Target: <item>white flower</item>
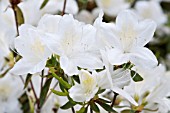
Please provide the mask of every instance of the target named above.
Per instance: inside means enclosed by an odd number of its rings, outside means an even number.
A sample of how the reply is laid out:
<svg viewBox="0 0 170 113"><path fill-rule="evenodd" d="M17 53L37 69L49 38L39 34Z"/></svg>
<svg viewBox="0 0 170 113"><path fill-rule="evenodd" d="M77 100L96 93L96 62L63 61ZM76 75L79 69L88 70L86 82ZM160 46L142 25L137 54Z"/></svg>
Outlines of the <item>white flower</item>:
<svg viewBox="0 0 170 113"><path fill-rule="evenodd" d="M130 85L125 87L125 91L127 91L138 103L140 107L141 105L145 108L152 110L158 109L158 112L161 112L161 107L164 107L164 111L168 112L167 111L170 109L170 105L169 107L168 104L170 101L168 101L166 97L169 91L170 91L168 87L170 77L169 75L165 75L165 69L164 67L160 65L152 70L141 69L139 72L142 76L144 80L140 82L136 82L132 81ZM145 110L143 110L144 112L145 113ZM147 110L146 113L148 113Z"/></svg>
<svg viewBox="0 0 170 113"><path fill-rule="evenodd" d="M78 74L78 71L77 66L81 67L82 68L95 69L99 69L103 66L98 54L98 48L95 47L95 31L96 31L94 27L90 25L85 25L81 23L74 19L72 15L65 15L62 17L58 15L54 16L55 15L45 15L41 20L38 26L39 29L41 29L45 32L49 33L49 37L45 38L44 37L44 41L54 53L60 56L60 60L59 60L61 68L63 69L66 74L71 75ZM48 39L48 40L45 39L49 38Z"/></svg>
<svg viewBox="0 0 170 113"><path fill-rule="evenodd" d="M131 77L130 72L131 71L120 68L116 70L113 71L113 67L109 62L105 51L103 50L101 50L101 53L103 61L104 64L107 72L107 76L105 76L105 79L107 79L109 83L106 84L110 84L110 87L106 87L106 89L110 89L115 92L127 99L130 102L135 105L139 105L135 102L135 100L125 91L121 89L123 88L128 85L129 85L130 81L131 81Z"/></svg>
<svg viewBox="0 0 170 113"><path fill-rule="evenodd" d="M138 1L135 6L135 8L137 12L141 18L146 19L150 19L154 20L157 24L159 26L164 24L167 20L167 16L164 14L159 2L154 0L150 1Z"/></svg>
<svg viewBox="0 0 170 113"><path fill-rule="evenodd" d="M107 15L111 16L115 16L121 11L128 8L130 5L127 1L126 3L126 0L95 0L99 8L103 10Z"/></svg>
<svg viewBox="0 0 170 113"><path fill-rule="evenodd" d="M80 84L77 83L69 89L69 94L71 98L75 101L79 102L83 102L88 101L94 97L97 92L99 88L97 85L97 81L96 76L91 74L88 71L82 70L79 72Z"/></svg>
<svg viewBox="0 0 170 113"><path fill-rule="evenodd" d="M42 9L40 9L41 6L44 0L26 0L22 2L19 5L19 6L21 9L23 13L25 21L26 24L37 25L39 20L40 20L41 17L45 14L55 14L59 11L62 11L63 10L64 0L49 0L45 7ZM78 6L75 0L67 0L66 7L66 13L70 13L75 14L78 12Z"/></svg>
<svg viewBox="0 0 170 113"><path fill-rule="evenodd" d="M99 34L100 35L98 35L104 43L107 48L106 47L107 54L109 61L112 65L120 65L129 61L136 65L136 66L143 67L155 67L158 63L156 58L152 52L148 49L144 47L152 38L156 27L156 23L150 20L146 20L139 22L139 21L136 15L132 12L128 10L125 10L118 14L117 18L116 19L116 24L110 24L102 23L102 14L100 14L99 18L94 22L97 23L101 23L96 27ZM99 36L104 32L103 36Z"/></svg>
<svg viewBox="0 0 170 113"><path fill-rule="evenodd" d="M20 36L15 39L15 47L17 51L22 57L14 66L10 72L17 75L21 75L29 73L32 74L39 72L40 72L45 68L46 62L48 58L51 54L51 52L47 47L41 40L41 38L44 34L42 33L32 26L24 24L24 25L21 26L19 30L20 32Z"/></svg>
<svg viewBox="0 0 170 113"><path fill-rule="evenodd" d="M21 111L18 99L20 95L21 95L23 91L22 91L24 86L23 85L23 84L20 79L16 77L12 77L11 75L7 74L4 76L6 77L0 78L0 112L3 113L14 113L14 112L18 113L22 113L22 111Z"/></svg>
<svg viewBox="0 0 170 113"><path fill-rule="evenodd" d="M82 10L74 17L78 20L84 22L88 24L94 23L93 22L95 18L95 16L88 11L86 10Z"/></svg>

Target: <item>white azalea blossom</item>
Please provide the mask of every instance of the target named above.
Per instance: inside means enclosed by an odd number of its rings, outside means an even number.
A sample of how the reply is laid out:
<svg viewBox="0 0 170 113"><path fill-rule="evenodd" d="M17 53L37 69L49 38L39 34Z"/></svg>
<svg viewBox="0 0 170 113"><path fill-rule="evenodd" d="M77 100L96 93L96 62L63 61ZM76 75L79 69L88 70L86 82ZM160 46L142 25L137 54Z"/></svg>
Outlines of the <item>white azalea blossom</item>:
<svg viewBox="0 0 170 113"><path fill-rule="evenodd" d="M97 78L96 74L90 74L88 71L82 70L79 72L80 84L76 83L70 90L69 88L69 94L71 98L75 101L80 102L86 102L93 98L99 89L99 87L97 83L97 79L96 76Z"/></svg>
<svg viewBox="0 0 170 113"><path fill-rule="evenodd" d="M139 1L136 3L135 8L137 12L138 15L143 19L150 19L154 20L157 24L159 26L164 25L162 24L166 23L167 19L167 17L164 13L161 7L159 2L154 0L150 1Z"/></svg>
<svg viewBox="0 0 170 113"><path fill-rule="evenodd" d="M100 42L107 47L106 49L108 58L110 63L113 65L120 65L129 61L136 65L136 66L143 67L155 67L158 63L156 58L152 52L144 46L152 39L156 26L155 22L150 20L146 20L139 22L139 20L135 14L132 11L126 10L124 11L123 11L117 16L115 25L113 24L108 24L101 22L102 20L102 15L101 13L94 24L96 27L99 34L98 36L97 34L97 39L98 37L100 38L99 42ZM99 23L99 25L95 24ZM104 35L99 35L102 34Z"/></svg>
<svg viewBox="0 0 170 113"><path fill-rule="evenodd" d="M6 75L4 76L6 77L0 78L0 112L3 113L12 113L16 112L18 113L22 113L21 108L20 110L20 105L18 100L19 96L21 96L23 88L23 84L20 79L16 77L12 77L12 76L8 74Z"/></svg>
<svg viewBox="0 0 170 113"><path fill-rule="evenodd" d="M99 8L103 10L107 15L111 16L115 16L120 12L123 10L127 9L128 7L129 9L130 4L125 0L95 0Z"/></svg>
<svg viewBox="0 0 170 113"><path fill-rule="evenodd" d="M21 75L29 73L32 74L39 72L41 72L45 67L47 59L51 56L51 52L43 42L41 39L43 33L42 33L32 26L24 24L24 25L21 26L19 32L20 30L20 36L15 39L15 47L17 51L22 57L14 66L10 72L17 75Z"/></svg>
<svg viewBox="0 0 170 113"><path fill-rule="evenodd" d="M66 74L71 75L78 74L78 70L77 66L82 67L80 68L95 69L100 69L103 67L102 63L100 59L98 50L95 46L95 31L96 31L94 27L90 25L85 25L81 23L74 19L72 15L64 15L63 17L56 15L57 16L49 15L45 15L41 20L38 26L39 29L41 29L49 34L48 40L44 39L44 41L51 50L56 54L60 56L60 60L59 60L61 68L63 69ZM48 23L48 24L45 23L49 22Z"/></svg>
<svg viewBox="0 0 170 113"><path fill-rule="evenodd" d="M125 87L125 91L126 91L138 102L139 106L144 107L140 110L142 110L142 113L151 113L148 111L144 108L152 110L156 110L158 112L156 113L160 113L163 111L168 112L166 111L170 110L170 106L168 105L170 102L170 100L166 98L167 95L170 90L168 89L169 75L165 75L165 71L164 67L160 65L161 66L157 67L151 71L152 70L140 70L139 72L143 77L144 80L139 82L134 82L132 81L130 85ZM166 109L162 109L162 106L166 106ZM124 105L126 105L125 103Z"/></svg>

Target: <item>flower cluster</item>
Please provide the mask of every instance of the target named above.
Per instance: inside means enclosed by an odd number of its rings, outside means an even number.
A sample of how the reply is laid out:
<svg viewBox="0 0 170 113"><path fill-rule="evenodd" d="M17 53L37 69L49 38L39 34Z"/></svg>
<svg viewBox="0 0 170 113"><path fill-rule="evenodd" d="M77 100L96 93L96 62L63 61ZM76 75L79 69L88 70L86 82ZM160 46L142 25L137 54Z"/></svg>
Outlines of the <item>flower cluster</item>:
<svg viewBox="0 0 170 113"><path fill-rule="evenodd" d="M168 68L168 58L163 57L169 54L165 55L161 53L157 56L160 48L155 44L160 44L162 38L153 38L158 37L169 36L168 18L160 6L160 1L137 1L131 2L124 0L96 0L92 1L58 0L8 0L1 0L0 3L0 106L0 112L5 113L62 113L66 112L81 113L109 113L113 112L124 113L128 112L133 113L148 113L152 112L161 113L168 113L170 110L170 101L169 97L170 92L169 85L170 75L166 68ZM167 59L165 64L162 59ZM165 1L161 3L170 4ZM89 6L83 9L84 5ZM155 45L159 48L157 51ZM160 29L167 29L161 31ZM166 22L167 26L164 25Z"/></svg>

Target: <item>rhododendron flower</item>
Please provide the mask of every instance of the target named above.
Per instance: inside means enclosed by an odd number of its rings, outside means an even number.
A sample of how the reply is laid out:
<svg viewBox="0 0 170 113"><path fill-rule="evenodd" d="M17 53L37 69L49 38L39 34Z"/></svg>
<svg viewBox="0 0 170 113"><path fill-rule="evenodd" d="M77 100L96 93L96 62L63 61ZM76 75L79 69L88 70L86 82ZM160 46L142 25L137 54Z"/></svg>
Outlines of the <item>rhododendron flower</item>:
<svg viewBox="0 0 170 113"><path fill-rule="evenodd" d="M43 39L45 40L44 41L51 50L54 53L60 56L60 60L59 60L61 67L64 71L66 74L71 75L78 74L78 70L77 66L82 67L80 68L94 69L98 69L103 68L102 62L100 59L99 55L98 48L95 47L95 35L96 31L94 27L90 25L85 25L81 23L74 19L72 15L67 15L61 16L55 15L57 16L51 15L45 15L41 20L38 26L38 28L43 30L43 31L48 33L48 37Z"/></svg>
<svg viewBox="0 0 170 113"><path fill-rule="evenodd" d="M94 25L95 25L99 34L106 32L104 33L102 37L99 35L101 41L104 40L104 44L107 48L106 47L107 54L109 61L112 65L120 65L124 63L131 62L137 66L142 67L155 67L158 63L156 58L152 52L144 46L152 39L154 32L156 28L156 23L153 21L149 20L139 21L137 17L133 12L129 10L125 10L125 11L120 12L116 19L116 24L110 24L103 23L101 22L102 18L101 13L99 16ZM98 26L95 24L100 23Z"/></svg>
<svg viewBox="0 0 170 113"><path fill-rule="evenodd" d="M45 68L46 62L49 56L51 56L51 52L43 42L41 39L41 38L44 34L42 33L32 26L24 24L24 25L21 26L19 32L20 30L20 36L15 39L15 47L17 51L22 57L14 66L11 71L11 73L19 75L21 74L21 75L29 73L32 74L39 72L40 72Z"/></svg>

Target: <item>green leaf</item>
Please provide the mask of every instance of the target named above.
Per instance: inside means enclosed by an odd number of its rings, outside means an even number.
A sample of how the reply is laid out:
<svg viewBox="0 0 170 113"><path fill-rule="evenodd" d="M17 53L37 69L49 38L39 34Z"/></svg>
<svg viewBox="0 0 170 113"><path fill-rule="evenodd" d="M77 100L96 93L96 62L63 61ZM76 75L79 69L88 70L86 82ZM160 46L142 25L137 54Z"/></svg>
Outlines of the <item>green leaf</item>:
<svg viewBox="0 0 170 113"><path fill-rule="evenodd" d="M57 95L62 96L67 96L68 94L69 93L57 91L53 89L51 89L52 92Z"/></svg>
<svg viewBox="0 0 170 113"><path fill-rule="evenodd" d="M100 98L97 100L104 103L110 103L112 102L107 100Z"/></svg>
<svg viewBox="0 0 170 113"><path fill-rule="evenodd" d="M113 108L109 105L99 101L96 102L104 109L109 112L113 112L116 113L116 111L112 109Z"/></svg>
<svg viewBox="0 0 170 113"><path fill-rule="evenodd" d="M54 73L52 73L53 77L55 77L59 82L59 83L67 89L70 89L71 87L71 85L67 83L67 82L63 80L64 79L58 76Z"/></svg>
<svg viewBox="0 0 170 113"><path fill-rule="evenodd" d="M75 113L87 113L88 107L89 106L85 107L83 106L80 110Z"/></svg>
<svg viewBox="0 0 170 113"><path fill-rule="evenodd" d="M58 67L59 66L59 62L57 62L56 57L52 55L51 57L47 62L46 67Z"/></svg>
<svg viewBox="0 0 170 113"><path fill-rule="evenodd" d="M93 111L97 112L101 112L100 111L98 107L94 102L90 102L90 107Z"/></svg>
<svg viewBox="0 0 170 113"><path fill-rule="evenodd" d="M40 5L40 9L43 9L49 1L50 0L44 0L41 6Z"/></svg>
<svg viewBox="0 0 170 113"><path fill-rule="evenodd" d="M132 70L131 71L131 76L135 82L139 82L144 80L143 79L139 74Z"/></svg>
<svg viewBox="0 0 170 113"><path fill-rule="evenodd" d="M76 102L68 101L68 102L59 108L63 109L68 109L76 105Z"/></svg>
<svg viewBox="0 0 170 113"><path fill-rule="evenodd" d="M50 79L47 79L43 87L42 88L41 93L40 91L40 96L39 103L40 109L42 107L45 101L47 94L49 90L52 79L53 78L48 78Z"/></svg>
<svg viewBox="0 0 170 113"><path fill-rule="evenodd" d="M32 75L33 74L27 74L26 80L24 85L24 89L27 87L31 79Z"/></svg>
<svg viewBox="0 0 170 113"><path fill-rule="evenodd" d="M104 92L106 90L104 89L100 89L100 87L97 93L98 94L100 94Z"/></svg>
<svg viewBox="0 0 170 113"><path fill-rule="evenodd" d="M15 8L17 18L17 22L19 26L20 25L24 23L24 17L21 9L16 5Z"/></svg>
<svg viewBox="0 0 170 113"><path fill-rule="evenodd" d="M24 113L34 113L34 105L29 97L26 93L25 91L18 100L19 101L21 105L21 109L23 112Z"/></svg>

